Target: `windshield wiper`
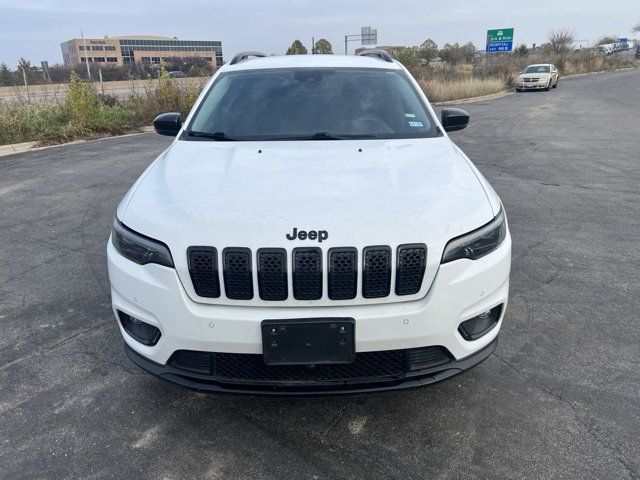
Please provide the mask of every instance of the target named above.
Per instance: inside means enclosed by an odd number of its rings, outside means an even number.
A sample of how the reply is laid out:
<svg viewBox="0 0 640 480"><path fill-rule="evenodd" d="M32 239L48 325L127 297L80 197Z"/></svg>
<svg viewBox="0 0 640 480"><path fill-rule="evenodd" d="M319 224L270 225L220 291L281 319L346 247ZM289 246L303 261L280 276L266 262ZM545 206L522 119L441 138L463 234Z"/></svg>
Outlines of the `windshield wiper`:
<svg viewBox="0 0 640 480"><path fill-rule="evenodd" d="M205 138L214 140L219 141L236 141L236 138L230 137L223 132L210 132L196 131L190 130L185 133L189 136L194 137Z"/></svg>
<svg viewBox="0 0 640 480"><path fill-rule="evenodd" d="M375 135L365 134L347 134L343 135L333 134L326 132L319 132L309 135L299 135L264 138L269 141L276 140L274 141L299 140L353 140L362 139L381 138Z"/></svg>

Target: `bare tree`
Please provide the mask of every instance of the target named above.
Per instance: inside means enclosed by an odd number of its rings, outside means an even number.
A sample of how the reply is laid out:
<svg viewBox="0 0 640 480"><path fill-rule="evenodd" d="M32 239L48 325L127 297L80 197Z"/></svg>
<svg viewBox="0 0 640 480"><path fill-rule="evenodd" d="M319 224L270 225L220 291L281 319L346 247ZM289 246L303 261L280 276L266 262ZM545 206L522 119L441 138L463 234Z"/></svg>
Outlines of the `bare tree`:
<svg viewBox="0 0 640 480"><path fill-rule="evenodd" d="M567 29L561 28L556 30L551 31L549 35L549 44L555 53L559 54L563 54L569 52L574 41L574 33Z"/></svg>
<svg viewBox="0 0 640 480"><path fill-rule="evenodd" d="M632 33L640 33L640 21L639 23L632 27Z"/></svg>

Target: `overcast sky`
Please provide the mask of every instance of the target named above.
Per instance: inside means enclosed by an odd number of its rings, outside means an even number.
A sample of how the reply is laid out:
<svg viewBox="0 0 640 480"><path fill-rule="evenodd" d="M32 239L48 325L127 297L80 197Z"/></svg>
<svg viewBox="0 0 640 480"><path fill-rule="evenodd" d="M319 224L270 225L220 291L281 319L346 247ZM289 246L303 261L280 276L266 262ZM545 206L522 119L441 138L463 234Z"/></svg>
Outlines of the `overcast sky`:
<svg viewBox="0 0 640 480"><path fill-rule="evenodd" d="M186 1L148 0L0 0L0 61L15 67L21 55L37 64L46 59L52 64L62 62L60 43L71 38L79 37L81 27L87 38L131 34L149 34L173 36L186 40L221 40L226 61L239 50L259 50L268 53L284 53L294 39L299 38L309 48L312 36L327 38L333 45L334 53L344 53L344 34L358 34L361 26L369 25L378 29L379 45L414 45L432 37L438 44L473 41L478 48L483 48L487 29L515 27L514 43L542 43L551 29L565 27L574 31L577 40L594 41L602 35L630 36L631 26L640 22L640 0L546 0L534 2L529 8L526 1L470 0L388 0L383 2L372 0L232 0L218 1L192 0ZM351 43L350 52L358 45Z"/></svg>

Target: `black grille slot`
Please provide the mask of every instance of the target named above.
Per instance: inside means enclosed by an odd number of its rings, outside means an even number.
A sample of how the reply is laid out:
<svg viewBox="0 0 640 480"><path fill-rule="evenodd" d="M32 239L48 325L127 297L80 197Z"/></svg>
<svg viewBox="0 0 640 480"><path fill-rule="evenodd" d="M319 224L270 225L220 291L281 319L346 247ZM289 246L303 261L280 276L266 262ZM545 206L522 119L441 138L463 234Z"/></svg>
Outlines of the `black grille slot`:
<svg viewBox="0 0 640 480"><path fill-rule="evenodd" d="M252 267L251 266L251 251L247 248L237 248L225 248L223 251L225 292L227 297L231 299L242 300L248 300L253 298Z"/></svg>
<svg viewBox="0 0 640 480"><path fill-rule="evenodd" d="M210 380L226 383L298 386L309 385L340 385L352 383L370 383L392 381L412 375L420 374L420 370L441 367L454 360L446 348L441 346L430 346L420 348L357 353L354 362L345 364L301 365L267 365L261 354L216 353L184 350L177 350L168 361L168 365L180 370L208 376Z"/></svg>
<svg viewBox="0 0 640 480"><path fill-rule="evenodd" d="M357 250L354 248L333 248L329 250L328 277L328 294L330 299L335 300L343 300L355 298L357 290Z"/></svg>
<svg viewBox="0 0 640 480"><path fill-rule="evenodd" d="M258 286L260 298L264 300L275 301L282 301L287 299L288 294L286 250L282 249L258 249Z"/></svg>
<svg viewBox="0 0 640 480"><path fill-rule="evenodd" d="M365 247L363 256L364 260L363 265L363 286L362 293L365 298L376 298L388 296L390 292L391 274L391 248L386 246Z"/></svg>
<svg viewBox="0 0 640 480"><path fill-rule="evenodd" d="M411 371L436 367L443 365L454 359L446 348L441 346L430 346L428 347L418 348L409 350L409 367Z"/></svg>
<svg viewBox="0 0 640 480"><path fill-rule="evenodd" d="M425 271L427 250L426 245L422 244L410 244L406 245L402 245L398 247L395 292L398 295L409 295L418 293L421 287Z"/></svg>
<svg viewBox="0 0 640 480"><path fill-rule="evenodd" d="M294 297L298 300L316 300L322 298L322 251L318 248L296 248L293 252L293 287Z"/></svg>
<svg viewBox="0 0 640 480"><path fill-rule="evenodd" d="M215 298L220 297L220 285L219 281L217 251L215 247L190 247L187 251L189 272L196 294L202 297Z"/></svg>
<svg viewBox="0 0 640 480"><path fill-rule="evenodd" d="M222 381L261 383L326 383L350 381L354 382L363 381L389 380L403 375L406 371L406 359L405 352L401 350L393 351L367 352L357 354L354 362L347 364L336 364L316 365L312 367L293 365L265 365L262 355L218 353L214 354L214 377Z"/></svg>
<svg viewBox="0 0 640 480"><path fill-rule="evenodd" d="M211 374L211 364L212 354L207 352L184 350L179 350L174 352L168 362L170 366L183 370L203 374Z"/></svg>

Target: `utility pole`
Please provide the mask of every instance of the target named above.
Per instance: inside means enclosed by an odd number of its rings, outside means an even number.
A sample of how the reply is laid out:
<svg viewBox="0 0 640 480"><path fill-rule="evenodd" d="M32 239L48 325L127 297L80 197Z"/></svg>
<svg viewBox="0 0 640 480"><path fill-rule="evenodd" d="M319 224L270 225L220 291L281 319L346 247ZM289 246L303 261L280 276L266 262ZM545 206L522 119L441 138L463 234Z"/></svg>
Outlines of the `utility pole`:
<svg viewBox="0 0 640 480"><path fill-rule="evenodd" d="M88 58L86 42L83 34L83 30L81 28L81 36L83 44L85 55L85 62L87 70L88 79L89 81L91 80L91 76L89 62Z"/></svg>
<svg viewBox="0 0 640 480"><path fill-rule="evenodd" d="M312 37L312 44L311 42L312 47L312 51L311 53L312 55L316 53L315 50L315 37Z"/></svg>

